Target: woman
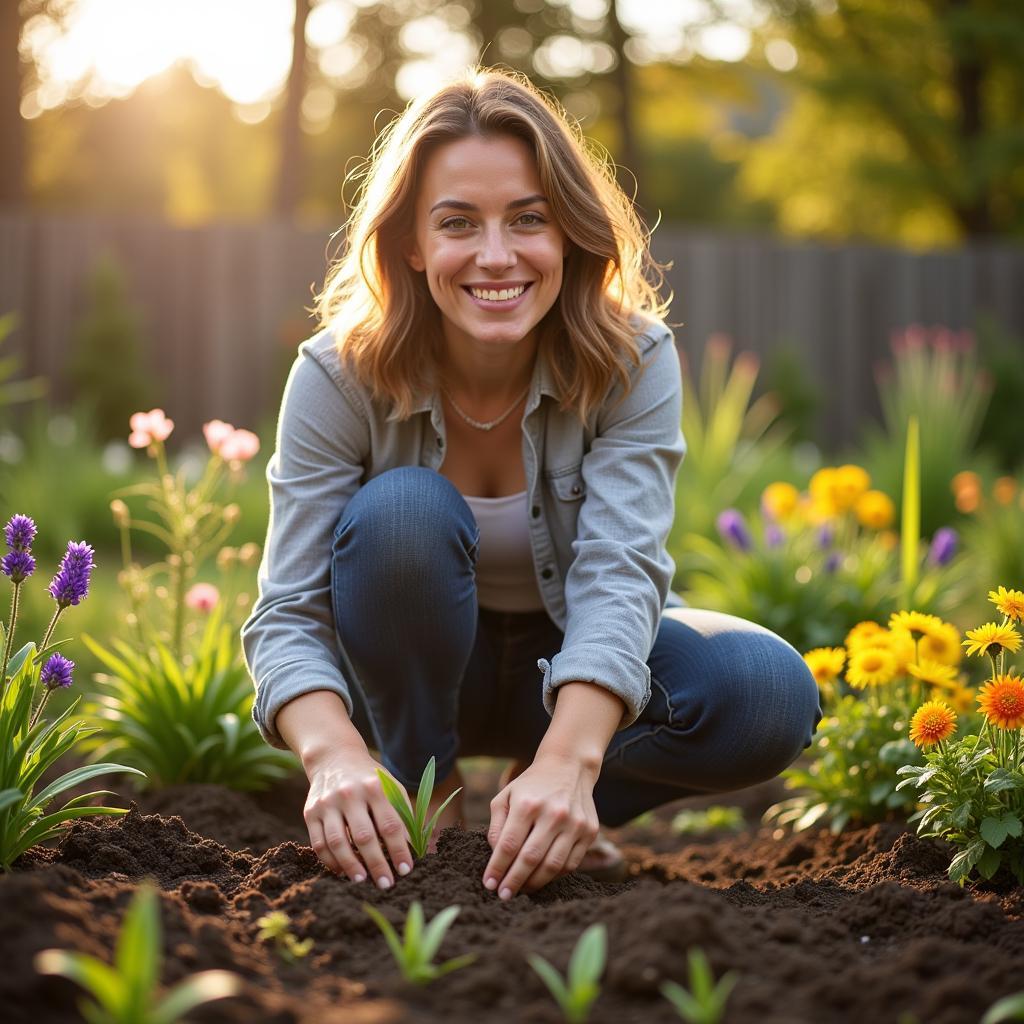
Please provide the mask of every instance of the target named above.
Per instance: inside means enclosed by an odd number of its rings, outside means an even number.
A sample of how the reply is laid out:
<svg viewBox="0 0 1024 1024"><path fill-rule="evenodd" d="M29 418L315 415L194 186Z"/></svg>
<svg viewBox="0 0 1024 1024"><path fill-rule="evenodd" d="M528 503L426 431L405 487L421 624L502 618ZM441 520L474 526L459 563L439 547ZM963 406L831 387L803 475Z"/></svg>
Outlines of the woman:
<svg viewBox="0 0 1024 1024"><path fill-rule="evenodd" d="M414 103L383 133L349 224L345 250L318 299L322 331L301 346L285 388L274 455L268 467L272 513L255 606L241 634L257 693L253 716L267 742L299 754L311 784L304 814L313 848L329 869L387 888L414 865L400 820L382 794L371 746L388 772L411 793L430 755L438 758L434 808L461 783L456 757L483 754L514 759L491 806L490 859L481 882L505 900L579 867L594 873L621 865L621 855L598 831L679 796L737 788L774 776L808 746L820 715L815 684L800 655L760 626L721 614L683 608L669 589L674 566L664 547L674 513L674 481L683 453L679 361L656 290L644 277L654 265L630 202L561 111L523 78L494 70L476 70ZM446 810L445 824L461 817L457 799Z"/></svg>

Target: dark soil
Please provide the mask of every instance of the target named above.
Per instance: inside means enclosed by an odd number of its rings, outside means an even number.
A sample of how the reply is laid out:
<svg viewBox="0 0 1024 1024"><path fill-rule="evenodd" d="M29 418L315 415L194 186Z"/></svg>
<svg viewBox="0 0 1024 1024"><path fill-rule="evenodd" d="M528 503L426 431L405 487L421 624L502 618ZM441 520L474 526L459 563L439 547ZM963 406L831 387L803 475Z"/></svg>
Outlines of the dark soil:
<svg viewBox="0 0 1024 1024"><path fill-rule="evenodd" d="M826 830L791 836L756 827L734 836L695 839L671 834L668 808L647 828L614 832L628 857L632 877L623 884L603 885L577 874L554 882L539 893L502 903L479 883L490 853L482 827L496 773L476 772L468 777L470 830L446 829L438 848L388 893L329 874L309 849L301 814L305 791L300 777L265 795L243 795L215 786L184 786L145 797L125 817L87 819L73 825L58 845L33 848L0 883L0 1017L10 1024L80 1021L76 1006L82 990L62 979L35 974L32 955L48 946L80 950L110 961L122 915L140 878L151 876L160 884L165 955L162 980L169 985L203 968L226 968L242 976L243 992L190 1013L193 1022L385 1024L392 1021L459 1022L478 1021L557 1022L561 1015L524 955L538 952L563 971L579 933L598 920L608 925L609 959L592 1022L668 1022L680 1019L658 991L666 978L686 983L686 949L701 946L717 976L730 969L741 975L724 1015L725 1024L870 1023L975 1024L992 1001L1024 988L1024 892L1000 881L964 890L946 880L949 851L942 843L918 839L897 823L831 835ZM413 899L421 899L428 919L452 903L463 908L440 949L439 960L475 951L476 962L420 989L401 981L378 929L360 907L366 900L398 925ZM315 940L310 955L291 966L257 938L256 919L274 908L288 912L296 936ZM763 788L718 798L716 802L741 802L753 819L779 789Z"/></svg>

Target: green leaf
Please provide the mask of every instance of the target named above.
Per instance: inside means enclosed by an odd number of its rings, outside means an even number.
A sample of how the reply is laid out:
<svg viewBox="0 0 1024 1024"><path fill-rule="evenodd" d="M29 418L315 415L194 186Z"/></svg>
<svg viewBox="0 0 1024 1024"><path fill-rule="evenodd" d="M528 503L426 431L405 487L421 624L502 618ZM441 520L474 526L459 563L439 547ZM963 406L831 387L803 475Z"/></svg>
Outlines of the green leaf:
<svg viewBox="0 0 1024 1024"><path fill-rule="evenodd" d="M999 867L1002 860L1002 852L989 846L986 849L977 864L977 869L980 875L986 879L991 879L995 874Z"/></svg>
<svg viewBox="0 0 1024 1024"><path fill-rule="evenodd" d="M595 983L603 971L605 966L607 945L607 929L602 923L596 923L587 928L578 940L568 965L567 980L570 990L575 991L583 986Z"/></svg>
<svg viewBox="0 0 1024 1024"><path fill-rule="evenodd" d="M436 915L425 930L421 944L421 957L424 962L429 963L433 960L448 930L460 911L460 907L455 904L444 909Z"/></svg>
<svg viewBox="0 0 1024 1024"><path fill-rule="evenodd" d="M93 995L102 1007L114 1015L124 1004L124 990L118 974L111 966L88 954L55 949L46 949L36 954L32 962L39 973L62 976L76 983Z"/></svg>
<svg viewBox="0 0 1024 1024"><path fill-rule="evenodd" d="M153 882L146 880L136 891L125 915L116 944L114 962L126 989L129 1012L143 1018L153 998L160 974L161 952L161 932L159 898Z"/></svg>
<svg viewBox="0 0 1024 1024"><path fill-rule="evenodd" d="M1007 812L1002 817L1002 823L1008 835L1015 838L1020 838L1022 834L1022 823L1020 819L1011 812Z"/></svg>
<svg viewBox="0 0 1024 1024"><path fill-rule="evenodd" d="M570 1001L568 989L556 969L545 959L535 954L527 954L527 961L548 988L562 1009L566 1013Z"/></svg>
<svg viewBox="0 0 1024 1024"><path fill-rule="evenodd" d="M991 848L998 849L1007 837L1008 833L1001 819L989 816L982 819L979 828L981 834L985 841Z"/></svg>
<svg viewBox="0 0 1024 1024"><path fill-rule="evenodd" d="M952 813L950 820L954 827L960 829L966 828L971 819L972 805L971 801L967 800L956 808ZM941 805L935 809L941 810Z"/></svg>
<svg viewBox="0 0 1024 1024"><path fill-rule="evenodd" d="M7 674L12 679L18 676L19 672L28 659L35 654L36 648L35 643L31 642L24 645L10 660L8 664Z"/></svg>
<svg viewBox="0 0 1024 1024"><path fill-rule="evenodd" d="M362 908L378 926L385 938L387 944L397 964L404 974L406 973L405 952L395 929L380 911L368 904L363 903Z"/></svg>
<svg viewBox="0 0 1024 1024"><path fill-rule="evenodd" d="M92 778L114 772L124 772L145 777L145 773L135 768L123 765L106 763L87 765L74 769L55 780L34 798L38 802L43 805L60 793Z"/></svg>
<svg viewBox="0 0 1024 1024"><path fill-rule="evenodd" d="M422 774L418 790L415 811L415 819L418 833L422 835L430 798L432 794L435 778L435 758L431 756Z"/></svg>
<svg viewBox="0 0 1024 1024"><path fill-rule="evenodd" d="M147 1024L175 1024L190 1010L204 1003L238 994L242 989L242 980L236 975L226 970L207 970L186 979L173 988L147 1018Z"/></svg>
<svg viewBox="0 0 1024 1024"><path fill-rule="evenodd" d="M1002 998L992 1005L981 1019L980 1024L1001 1024L1006 1021L1015 1020L1024 1020L1024 991Z"/></svg>

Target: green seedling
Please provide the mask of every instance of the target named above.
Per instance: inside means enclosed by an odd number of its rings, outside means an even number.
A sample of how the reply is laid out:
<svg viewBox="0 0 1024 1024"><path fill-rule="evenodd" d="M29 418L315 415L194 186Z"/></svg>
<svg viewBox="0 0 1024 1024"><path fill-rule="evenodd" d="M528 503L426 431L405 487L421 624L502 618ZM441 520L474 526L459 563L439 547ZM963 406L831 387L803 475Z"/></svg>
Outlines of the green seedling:
<svg viewBox="0 0 1024 1024"><path fill-rule="evenodd" d="M581 1024L587 1020L591 1006L600 993L599 980L605 967L607 946L607 931L605 925L598 923L587 928L580 937L571 956L565 981L547 960L535 954L528 954L527 960L549 989L561 1008L565 1020L571 1024Z"/></svg>
<svg viewBox="0 0 1024 1024"><path fill-rule="evenodd" d="M386 796L405 824L413 851L417 859L425 856L432 835L440 814L451 800L461 791L461 786L453 792L437 809L428 823L426 817L435 779L435 760L432 755L423 772L417 794L415 809L410 809L407 799L395 781L381 769L376 769Z"/></svg>
<svg viewBox="0 0 1024 1024"><path fill-rule="evenodd" d="M716 984L711 970L703 951L695 946L688 951L689 977L689 991L675 982L667 981L662 984L661 992L673 1005L681 1018L693 1024L718 1024L724 1011L727 1000L738 979L738 975L732 971L726 973Z"/></svg>
<svg viewBox="0 0 1024 1024"><path fill-rule="evenodd" d="M1000 1024L1005 1021L1024 1020L1024 992L1019 992L1000 999L990 1007L982 1018L980 1024Z"/></svg>
<svg viewBox="0 0 1024 1024"><path fill-rule="evenodd" d="M278 910L261 917L256 923L260 928L257 938L262 941L273 941L278 955L288 963L293 963L308 954L313 944L312 937L301 941L289 930L291 922L288 913Z"/></svg>
<svg viewBox="0 0 1024 1024"><path fill-rule="evenodd" d="M74 981L93 996L93 1000L84 999L79 1002L80 1013L89 1024L173 1024L194 1008L207 1002L237 994L242 982L235 974L222 970L204 971L182 981L158 1000L157 993L161 968L161 931L158 900L155 887L147 882L138 889L126 913L117 941L113 966L87 954L56 949L44 950L35 955L34 964L39 973L59 975Z"/></svg>
<svg viewBox="0 0 1024 1024"><path fill-rule="evenodd" d="M441 911L429 924L425 925L423 909L419 901L412 901L405 921L403 939L400 940L394 927L376 908L364 903L363 908L381 930L403 976L406 980L415 984L426 984L442 976L467 965L476 958L475 953L454 958L438 965L432 961L446 933L461 909L457 906L450 906Z"/></svg>
<svg viewBox="0 0 1024 1024"><path fill-rule="evenodd" d="M715 805L702 810L685 809L676 814L671 821L671 830L677 834L699 834L718 830L737 831L742 830L744 823L743 812L736 806Z"/></svg>

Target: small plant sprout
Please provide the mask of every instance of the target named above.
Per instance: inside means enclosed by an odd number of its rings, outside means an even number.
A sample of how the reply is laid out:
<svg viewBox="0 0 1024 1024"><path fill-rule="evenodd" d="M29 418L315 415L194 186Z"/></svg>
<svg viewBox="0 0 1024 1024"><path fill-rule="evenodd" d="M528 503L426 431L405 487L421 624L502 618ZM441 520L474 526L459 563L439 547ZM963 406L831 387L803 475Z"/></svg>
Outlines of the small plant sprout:
<svg viewBox="0 0 1024 1024"><path fill-rule="evenodd" d="M724 1011L727 1000L738 979L736 972L728 971L716 984L706 957L699 947L691 947L688 952L689 978L689 990L672 981L663 982L661 992L673 1005L682 1019L693 1024L718 1024Z"/></svg>
<svg viewBox="0 0 1024 1024"><path fill-rule="evenodd" d="M587 928L579 938L569 961L567 976L565 981L546 959L531 953L526 957L530 965L544 982L560 1006L565 1020L571 1024L581 1024L588 1019L591 1006L600 993L599 980L605 967L607 946L607 931L605 925L598 923Z"/></svg>
<svg viewBox="0 0 1024 1024"><path fill-rule="evenodd" d="M442 976L467 965L477 957L473 953L454 958L438 965L432 961L446 933L461 909L457 906L449 906L436 915L429 925L425 925L423 908L419 901L412 901L405 921L403 939L400 940L394 927L376 908L364 903L363 908L381 930L404 978L414 984L426 984Z"/></svg>
<svg viewBox="0 0 1024 1024"><path fill-rule="evenodd" d="M1007 1021L1024 1020L1024 992L1019 992L1000 999L990 1007L982 1018L980 1024L1000 1024Z"/></svg>
<svg viewBox="0 0 1024 1024"><path fill-rule="evenodd" d="M313 938L307 938L301 941L289 930L291 922L288 914L277 909L262 917L256 922L260 929L257 938L264 942L273 941L278 954L286 963L294 963L299 959L307 955L313 945Z"/></svg>
<svg viewBox="0 0 1024 1024"><path fill-rule="evenodd" d="M388 800L398 813L406 827L414 854L418 859L425 856L432 835L440 814L451 800L460 792L461 788L455 790L437 809L428 823L426 817L435 779L435 760L432 755L423 772L417 794L415 809L411 810L407 800L396 782L381 769L376 770Z"/></svg>
<svg viewBox="0 0 1024 1024"><path fill-rule="evenodd" d="M158 1000L157 993L161 968L161 931L157 891L151 882L145 882L137 891L125 915L116 946L113 966L87 954L56 949L43 950L36 955L34 963L39 973L59 975L76 982L93 996L93 1000L81 1000L79 1006L82 1016L91 1024L173 1024L194 1008L207 1002L237 994L241 987L240 978L225 970L204 971L182 981Z"/></svg>
<svg viewBox="0 0 1024 1024"><path fill-rule="evenodd" d="M714 805L704 809L685 809L677 813L673 818L670 825L672 831L678 834L699 834L718 830L727 831L741 831L744 824L743 812L736 806Z"/></svg>

